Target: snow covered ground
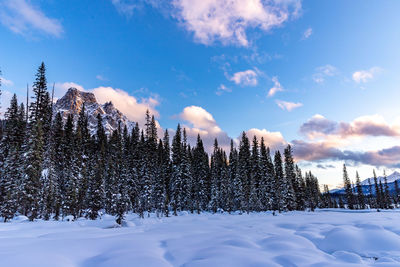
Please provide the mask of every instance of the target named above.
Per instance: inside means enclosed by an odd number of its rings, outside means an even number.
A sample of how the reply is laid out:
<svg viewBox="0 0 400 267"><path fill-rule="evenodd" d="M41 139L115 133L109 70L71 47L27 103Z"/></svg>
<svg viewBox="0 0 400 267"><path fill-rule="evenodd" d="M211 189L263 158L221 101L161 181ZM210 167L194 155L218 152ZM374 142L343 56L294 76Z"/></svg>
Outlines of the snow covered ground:
<svg viewBox="0 0 400 267"><path fill-rule="evenodd" d="M20 217L9 223L0 223L0 266L52 266L64 267L87 266L110 266L114 267L131 266L208 266L386 266L400 266L400 211L385 211L381 212L336 210L321 210L314 212L292 212L273 216L269 213L236 215L220 214L203 214L199 215L183 214L177 217L158 219L154 217L139 220L136 215L129 215L124 227L114 228L114 218L107 216L100 220L94 221L80 219L74 222L63 222L45 221L29 222Z"/></svg>

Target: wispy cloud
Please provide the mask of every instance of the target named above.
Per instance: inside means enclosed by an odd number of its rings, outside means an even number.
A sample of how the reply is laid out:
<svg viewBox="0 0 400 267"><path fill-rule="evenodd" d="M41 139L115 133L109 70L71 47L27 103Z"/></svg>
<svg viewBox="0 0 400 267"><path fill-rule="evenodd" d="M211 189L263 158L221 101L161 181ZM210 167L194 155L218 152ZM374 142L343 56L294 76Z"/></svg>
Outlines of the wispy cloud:
<svg viewBox="0 0 400 267"><path fill-rule="evenodd" d="M45 34L56 37L61 37L64 31L62 26L59 20L47 17L39 7L31 5L30 1L22 0L4 0L0 5L0 19L1 23L12 31L18 34L27 35L32 35L35 31L40 33Z"/></svg>
<svg viewBox="0 0 400 267"><path fill-rule="evenodd" d="M283 101L279 100L276 100L277 105L282 109L285 110L289 111L289 112L295 109L303 106L303 104L298 102L299 103Z"/></svg>
<svg viewBox="0 0 400 267"><path fill-rule="evenodd" d="M232 92L232 90L224 85L225 84L221 84L218 88L216 92L217 95L220 96L224 93L228 93Z"/></svg>
<svg viewBox="0 0 400 267"><path fill-rule="evenodd" d="M108 79L101 75L96 75L96 79L102 81L108 81Z"/></svg>
<svg viewBox="0 0 400 267"><path fill-rule="evenodd" d="M257 73L253 70L249 69L249 70L238 72L234 73L234 74L230 79L230 80L239 85L250 86L255 86L258 84Z"/></svg>
<svg viewBox="0 0 400 267"><path fill-rule="evenodd" d="M132 0L111 0L112 3L118 12L119 13L129 18L133 15L134 11L140 8L141 8L142 4L140 1Z"/></svg>
<svg viewBox="0 0 400 267"><path fill-rule="evenodd" d="M188 31L193 32L196 40L201 43L209 45L216 41L220 41L223 45L234 44L241 46L249 46L249 40L245 31L249 28L257 28L267 32L273 28L280 26L290 18L298 16L301 9L301 0L271 1L251 0L176 0L172 2L176 10L175 17L179 20Z"/></svg>
<svg viewBox="0 0 400 267"><path fill-rule="evenodd" d="M268 94L267 96L270 97L274 96L277 92L284 91L284 90L277 77L275 76L276 77L272 77L272 82L273 80L274 85L273 87L269 89Z"/></svg>
<svg viewBox="0 0 400 267"><path fill-rule="evenodd" d="M336 75L338 72L337 68L329 64L317 68L315 73L313 74L312 78L314 81L315 82L320 84L324 83L327 77L331 77Z"/></svg>
<svg viewBox="0 0 400 267"><path fill-rule="evenodd" d="M355 71L352 76L353 80L357 83L365 83L373 79L376 75L377 74L381 72L383 70L379 67L373 67L368 70L363 70Z"/></svg>
<svg viewBox="0 0 400 267"><path fill-rule="evenodd" d="M317 114L300 126L300 133L311 139L322 138L336 138L341 140L352 137L375 136L400 137L400 125L387 123L382 116L377 115L363 116L357 118L350 122L338 122L330 120L321 115Z"/></svg>
<svg viewBox="0 0 400 267"><path fill-rule="evenodd" d="M12 86L14 85L13 81L7 79L3 77L0 77L0 81L2 86L6 86L7 87Z"/></svg>
<svg viewBox="0 0 400 267"><path fill-rule="evenodd" d="M305 40L309 38L313 33L313 29L311 27L307 29L306 29L303 34L302 36L302 40Z"/></svg>

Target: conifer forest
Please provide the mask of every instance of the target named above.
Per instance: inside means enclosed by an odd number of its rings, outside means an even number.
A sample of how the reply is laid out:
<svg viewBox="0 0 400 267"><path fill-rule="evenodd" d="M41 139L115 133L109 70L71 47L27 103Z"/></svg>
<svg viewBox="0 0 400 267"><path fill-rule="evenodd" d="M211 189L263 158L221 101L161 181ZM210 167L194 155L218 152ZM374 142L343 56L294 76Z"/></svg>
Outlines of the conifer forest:
<svg viewBox="0 0 400 267"><path fill-rule="evenodd" d="M104 214L114 215L120 225L127 213L137 213L143 218L154 212L159 217L176 215L183 210L192 213L210 212L215 213L230 213L236 211L244 213L268 211L283 212L296 210L303 211L313 211L317 208L337 208L360 209L370 208L387 209L397 206L399 190L396 182L396 194L391 194L386 183L378 182L376 178L369 185L369 195L363 192L358 174L354 186L350 181L345 165L343 169L344 196L331 194L327 186L321 191L317 178L310 172L303 172L294 161L292 148L289 144L283 151L271 151L266 142L255 137L251 141L243 131L237 147L232 139L229 151L224 151L215 140L211 156L206 152L200 134L195 145L188 144L185 128L178 125L171 139L167 129L163 136L158 136L155 118L147 111L145 125L136 125L131 129L119 126L111 134L106 134L101 115L97 115L97 128L95 134L91 135L88 126L88 119L84 105L77 118L70 115L65 121L59 113L54 114L52 94L48 89L45 66L43 62L38 68L33 86L33 92L28 105L14 95L1 123L0 132L0 215L6 222L19 214L27 216L31 221L40 218L46 220L60 220L66 216L85 217L93 220Z"/></svg>

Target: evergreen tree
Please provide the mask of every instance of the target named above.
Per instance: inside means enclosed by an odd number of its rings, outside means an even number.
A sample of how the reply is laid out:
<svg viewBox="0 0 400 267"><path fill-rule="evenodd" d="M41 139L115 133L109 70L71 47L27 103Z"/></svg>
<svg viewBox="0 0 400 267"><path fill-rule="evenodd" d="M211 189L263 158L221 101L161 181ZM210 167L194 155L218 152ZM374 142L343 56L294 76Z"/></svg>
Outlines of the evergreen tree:
<svg viewBox="0 0 400 267"><path fill-rule="evenodd" d="M389 187L388 186L386 173L384 170L384 198L385 208L387 209L391 208L391 200L389 191Z"/></svg>
<svg viewBox="0 0 400 267"><path fill-rule="evenodd" d="M240 179L242 188L242 198L241 209L249 212L250 210L249 200L250 198L251 176L251 164L250 159L251 157L249 140L247 137L245 132L243 132L242 135L239 146L238 161L238 172L237 174Z"/></svg>
<svg viewBox="0 0 400 267"><path fill-rule="evenodd" d="M275 194L274 199L273 210L278 210L279 212L288 210L287 209L287 205L286 200L287 191L284 174L283 170L282 161L281 155L279 151L276 151L274 158L275 175L274 188Z"/></svg>
<svg viewBox="0 0 400 267"><path fill-rule="evenodd" d="M171 206L173 210L173 213L176 217L177 211L181 211L182 201L182 153L183 155L182 146L182 142L181 129L179 123L172 143L172 165L171 188Z"/></svg>
<svg viewBox="0 0 400 267"><path fill-rule="evenodd" d="M398 183L398 180L395 180L394 185L395 190L395 194L393 198L394 198L395 203L398 207L399 202L400 190Z"/></svg>
<svg viewBox="0 0 400 267"><path fill-rule="evenodd" d="M343 168L343 177L345 192L347 205L349 209L354 209L354 200L352 188L350 180L346 169L346 165L344 163Z"/></svg>
<svg viewBox="0 0 400 267"><path fill-rule="evenodd" d="M97 114L97 125L96 140L93 144L93 151L96 151L94 158L94 162L95 166L94 171L92 178L89 183L88 198L88 217L93 220L99 216L99 211L103 208L104 190L104 171L106 164L106 155L105 157L107 141L104 128L103 127L101 114Z"/></svg>
<svg viewBox="0 0 400 267"><path fill-rule="evenodd" d="M287 189L287 193L286 197L287 207L289 210L293 210L298 209L296 201L299 193L299 186L296 177L294 161L292 154L292 149L290 145L289 145L285 148L284 153L284 158L285 162L284 164L285 174L285 178Z"/></svg>
<svg viewBox="0 0 400 267"><path fill-rule="evenodd" d="M358 208L361 209L365 209L365 199L361 184L360 179L358 172L356 172L356 186L357 192Z"/></svg>
<svg viewBox="0 0 400 267"><path fill-rule="evenodd" d="M379 186L377 179L377 176L375 170L373 170L373 174L375 187L376 203L376 204L375 208L380 209L378 208L382 208L382 203L381 198L382 198L380 193Z"/></svg>
<svg viewBox="0 0 400 267"><path fill-rule="evenodd" d="M250 209L254 211L261 211L263 207L262 208L261 197L261 189L260 191L261 176L262 176L260 168L260 155L258 145L258 141L256 137L254 135L253 140L251 155L251 171L250 194Z"/></svg>
<svg viewBox="0 0 400 267"><path fill-rule="evenodd" d="M209 170L208 161L208 156L204 149L203 143L199 134L197 137L197 142L193 152L193 190L194 194L193 201L194 201L193 206L197 213L200 213L200 211L206 209L208 202L207 182Z"/></svg>

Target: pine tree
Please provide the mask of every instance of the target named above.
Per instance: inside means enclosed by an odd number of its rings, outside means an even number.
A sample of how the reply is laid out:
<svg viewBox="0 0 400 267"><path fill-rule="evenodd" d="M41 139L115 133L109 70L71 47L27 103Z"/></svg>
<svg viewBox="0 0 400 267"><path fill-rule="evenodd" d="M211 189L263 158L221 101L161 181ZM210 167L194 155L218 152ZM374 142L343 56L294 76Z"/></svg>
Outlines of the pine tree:
<svg viewBox="0 0 400 267"><path fill-rule="evenodd" d="M215 139L214 142L214 151L211 157L211 197L209 205L209 209L215 214L220 206L220 199L221 201L220 192L221 194L220 187L220 180L222 169L222 161L220 153L220 149L218 145L217 139Z"/></svg>
<svg viewBox="0 0 400 267"><path fill-rule="evenodd" d="M103 208L104 190L104 170L106 165L105 154L106 149L107 141L105 133L102 122L102 118L99 113L97 116L97 127L96 140L93 146L93 151L97 151L94 158L95 169L94 167L93 179L90 179L88 195L88 206L89 212L88 217L93 220L99 216L99 211Z"/></svg>
<svg viewBox="0 0 400 267"><path fill-rule="evenodd" d="M238 173L238 167L239 155L237 149L233 145L233 140L231 140L231 146L229 160L229 170L232 187L231 191L233 200L232 199L233 205L233 206L232 210L239 211L243 210L244 196L243 187L240 175Z"/></svg>
<svg viewBox="0 0 400 267"><path fill-rule="evenodd" d="M343 168L343 176L344 186L345 190L346 198L347 205L349 209L354 209L354 200L353 193L350 180L346 169L346 165L344 163Z"/></svg>
<svg viewBox="0 0 400 267"><path fill-rule="evenodd" d="M207 207L208 201L207 183L209 172L208 160L208 156L204 149L203 143L199 134L197 137L197 142L193 154L193 189L194 195L193 199L194 203L194 209L199 213Z"/></svg>
<svg viewBox="0 0 400 267"><path fill-rule="evenodd" d="M358 208L361 209L365 209L365 199L361 184L360 179L358 172L356 172L356 186L357 192Z"/></svg>
<svg viewBox="0 0 400 267"><path fill-rule="evenodd" d="M164 191L163 189L164 199L163 208L164 214L167 218L169 215L169 208L171 196L170 184L171 178L171 171L172 173L171 166L170 151L171 151L170 147L169 134L167 130L166 129L163 140L163 144L162 171L162 178L164 185Z"/></svg>
<svg viewBox="0 0 400 267"><path fill-rule="evenodd" d="M78 207L78 184L77 177L78 173L76 164L75 159L75 147L74 140L75 142L74 130L74 121L73 116L71 113L67 118L65 126L64 141L63 139L64 149L64 163L66 167L64 170L65 184L65 190L63 198L63 205L62 209L63 211L63 215L71 215L75 218L77 217Z"/></svg>
<svg viewBox="0 0 400 267"><path fill-rule="evenodd" d="M251 157L249 140L247 137L245 132L243 132L242 135L239 146L238 167L238 174L237 174L240 179L242 187L242 198L241 209L250 212L250 207L249 203L250 195L251 172L251 164L250 159Z"/></svg>
<svg viewBox="0 0 400 267"><path fill-rule="evenodd" d="M254 211L261 211L262 209L262 205L260 195L261 197L261 193L260 186L261 180L260 159L257 136L253 136L253 141L251 155L251 172L250 195L250 209Z"/></svg>
<svg viewBox="0 0 400 267"><path fill-rule="evenodd" d="M382 199L379 188L379 185L377 180L377 176L375 170L373 170L373 174L375 187L376 203L376 204L375 208L380 209L378 208L382 208L382 203L381 199Z"/></svg>
<svg viewBox="0 0 400 267"><path fill-rule="evenodd" d="M398 180L395 180L394 185L395 189L395 193L394 198L393 196L396 205L398 206L399 202L400 190L398 183Z"/></svg>
<svg viewBox="0 0 400 267"><path fill-rule="evenodd" d="M275 196L273 207L273 210L278 210L279 212L288 210L287 209L287 203L285 202L286 198L287 190L284 176L282 162L281 155L279 151L276 151L274 158L275 176L274 186Z"/></svg>
<svg viewBox="0 0 400 267"><path fill-rule="evenodd" d="M384 170L384 190L385 208L387 209L391 208L391 201L390 197L389 188L388 186L386 173Z"/></svg>
<svg viewBox="0 0 400 267"><path fill-rule="evenodd" d="M288 210L293 210L298 209L296 200L299 195L299 186L296 177L294 161L292 154L292 149L290 145L289 145L285 148L284 153L284 160L285 178L287 189L287 197L286 195L287 200L286 201L288 206Z"/></svg>
<svg viewBox="0 0 400 267"><path fill-rule="evenodd" d="M179 123L172 143L172 166L171 189L171 206L173 210L173 213L176 217L177 211L181 211L182 201L182 158L183 150L182 152L181 129Z"/></svg>
<svg viewBox="0 0 400 267"><path fill-rule="evenodd" d="M191 210L194 208L191 206L192 192L192 176L189 156L190 152L190 147L188 147L187 140L186 131L184 127L183 131L182 154L181 165L182 177L181 175L182 183L182 208L186 210Z"/></svg>
<svg viewBox="0 0 400 267"><path fill-rule="evenodd" d="M1 216L3 217L5 222L6 221L13 218L17 211L18 203L18 195L19 191L18 189L22 176L21 164L22 160L21 156L22 151L21 149L24 137L25 130L24 115L24 106L18 107L18 102L15 93L11 100L10 106L5 114L7 122L5 129L4 138L1 144L1 149L3 153L4 160L4 164L1 169L0 178L1 176L0 185L2 195L0 205Z"/></svg>
<svg viewBox="0 0 400 267"><path fill-rule="evenodd" d="M374 198L373 197L373 193L372 186L370 178L368 178L368 192L369 190L368 198L368 202L369 208L371 208L375 206L374 201L373 203Z"/></svg>

